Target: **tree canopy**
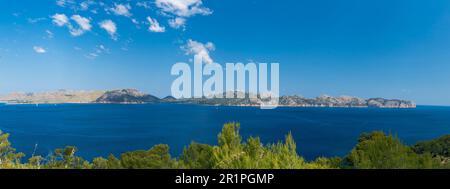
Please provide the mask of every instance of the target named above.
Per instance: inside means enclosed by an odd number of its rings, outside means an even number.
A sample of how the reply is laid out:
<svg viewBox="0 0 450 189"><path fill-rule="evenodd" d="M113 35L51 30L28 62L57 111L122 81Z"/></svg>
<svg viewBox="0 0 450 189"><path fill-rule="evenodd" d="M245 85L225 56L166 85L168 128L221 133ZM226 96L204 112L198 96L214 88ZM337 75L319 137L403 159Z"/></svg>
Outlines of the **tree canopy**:
<svg viewBox="0 0 450 189"><path fill-rule="evenodd" d="M263 144L259 137L249 137L245 141L239 133L240 123L228 123L223 126L222 130L218 135L218 145L210 145L193 142L184 149L182 154L177 158L171 157L168 145L162 144L156 145L147 150L141 150L123 153L118 157L111 155L105 158L101 157L95 158L90 162L76 155L78 149L73 146L57 149L46 157L33 156L25 163L20 162L25 155L15 151L8 139L9 135L0 131L0 168L29 169L149 169L176 169L180 168L187 169L387 169L450 168L449 161L450 135L444 136L435 140L420 142L412 146L405 145L395 136L378 131L362 134L354 148L344 157L320 157L310 162L304 160L297 152L297 146L291 133L286 134L284 141L271 144Z"/></svg>

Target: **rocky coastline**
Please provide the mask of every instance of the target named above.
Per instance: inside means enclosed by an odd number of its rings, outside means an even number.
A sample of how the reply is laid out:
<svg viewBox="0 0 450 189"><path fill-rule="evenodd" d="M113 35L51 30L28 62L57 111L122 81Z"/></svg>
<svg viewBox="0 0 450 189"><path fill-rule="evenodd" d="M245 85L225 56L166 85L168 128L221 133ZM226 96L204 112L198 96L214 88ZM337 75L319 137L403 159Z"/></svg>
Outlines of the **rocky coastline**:
<svg viewBox="0 0 450 189"><path fill-rule="evenodd" d="M32 93L12 93L8 95L0 96L0 102L8 104L86 104L90 103L99 104L138 104L161 103L191 104L221 106L260 106L261 100L250 98L248 94L242 94L245 98L200 98L176 99L172 96L168 96L164 98L159 98L155 96L141 92L135 89L117 89L119 90L99 91L83 91L61 90L52 92ZM314 98L307 98L295 95L293 96L283 96L279 97L279 107L338 107L361 108L373 107L374 108L416 108L416 104L412 101L395 99L373 98L364 99L362 98L347 96L334 97L325 95Z"/></svg>

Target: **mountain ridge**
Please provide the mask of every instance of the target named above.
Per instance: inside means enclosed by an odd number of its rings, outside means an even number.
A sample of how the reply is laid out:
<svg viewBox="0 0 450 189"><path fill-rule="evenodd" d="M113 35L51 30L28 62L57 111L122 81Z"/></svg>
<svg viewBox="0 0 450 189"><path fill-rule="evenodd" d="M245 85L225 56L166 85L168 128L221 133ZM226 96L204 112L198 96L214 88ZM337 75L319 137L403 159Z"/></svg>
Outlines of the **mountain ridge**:
<svg viewBox="0 0 450 189"><path fill-rule="evenodd" d="M143 93L136 89L116 89L118 90L95 91L85 91L59 90L51 92L31 93L12 93L8 95L0 96L0 102L11 104L61 104L68 103L85 104L89 103L108 104L138 104L161 103L192 104L222 106L260 106L262 100L258 98L250 98L249 93L235 92L232 95L236 97L240 95L245 98L190 98L178 99L171 96L163 98L159 98L150 94ZM357 97L347 96L336 97L324 95L314 98L307 98L296 95L284 96L279 97L279 107L364 107L387 108L416 108L416 104L412 101L396 99L374 98L370 98L366 99ZM227 93L222 94L225 97Z"/></svg>

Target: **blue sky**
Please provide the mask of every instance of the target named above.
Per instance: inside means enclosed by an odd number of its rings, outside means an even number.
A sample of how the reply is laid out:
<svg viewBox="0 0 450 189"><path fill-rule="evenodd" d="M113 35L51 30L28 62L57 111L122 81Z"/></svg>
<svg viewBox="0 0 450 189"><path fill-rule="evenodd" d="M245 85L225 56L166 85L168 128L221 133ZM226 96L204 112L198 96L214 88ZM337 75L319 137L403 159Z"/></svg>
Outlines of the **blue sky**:
<svg viewBox="0 0 450 189"><path fill-rule="evenodd" d="M425 1L411 0L384 0L372 1L350 0L341 1L329 0L304 1L300 0L281 1L277 0L152 0L148 1L114 0L107 1L69 0L22 0L12 1L0 0L0 94L16 91L41 91L61 89L101 89L134 88L162 97L170 94L170 86L175 77L170 75L171 66L177 62L187 62L196 52L185 49L191 47L205 51L211 59L218 63L235 62L280 62L280 93L285 94L299 94L309 98L323 94L411 99L420 104L450 105L450 0Z"/></svg>

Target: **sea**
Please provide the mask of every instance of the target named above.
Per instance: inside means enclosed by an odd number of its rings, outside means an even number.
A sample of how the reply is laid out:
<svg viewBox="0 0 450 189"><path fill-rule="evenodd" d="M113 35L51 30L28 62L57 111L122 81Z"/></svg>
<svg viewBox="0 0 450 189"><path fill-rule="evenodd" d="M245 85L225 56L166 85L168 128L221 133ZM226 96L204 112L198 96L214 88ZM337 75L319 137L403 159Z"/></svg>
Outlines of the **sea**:
<svg viewBox="0 0 450 189"><path fill-rule="evenodd" d="M269 110L265 110L255 107L236 107L169 104L141 104L137 105L101 104L78 104L14 105L0 104L0 130L10 134L10 141L13 147L29 156L33 155L49 156L55 148L62 148L66 146L76 146L78 150L77 155L89 160L101 156L105 157L111 154L118 156L123 152L138 150L146 150L157 144L169 144L172 157L178 157L186 146L193 142L204 143L213 145L217 144L217 136L225 123L235 122L240 124L240 133L244 140L251 136L260 137L261 141L266 144L284 140L286 134L291 132L297 144L297 152L307 160L313 160L318 157L346 156L357 142L359 136L364 132L383 131L399 137L402 142L411 145L419 141L433 139L450 133L450 107L426 106L419 106L415 109L342 108L303 108L285 107Z"/></svg>

